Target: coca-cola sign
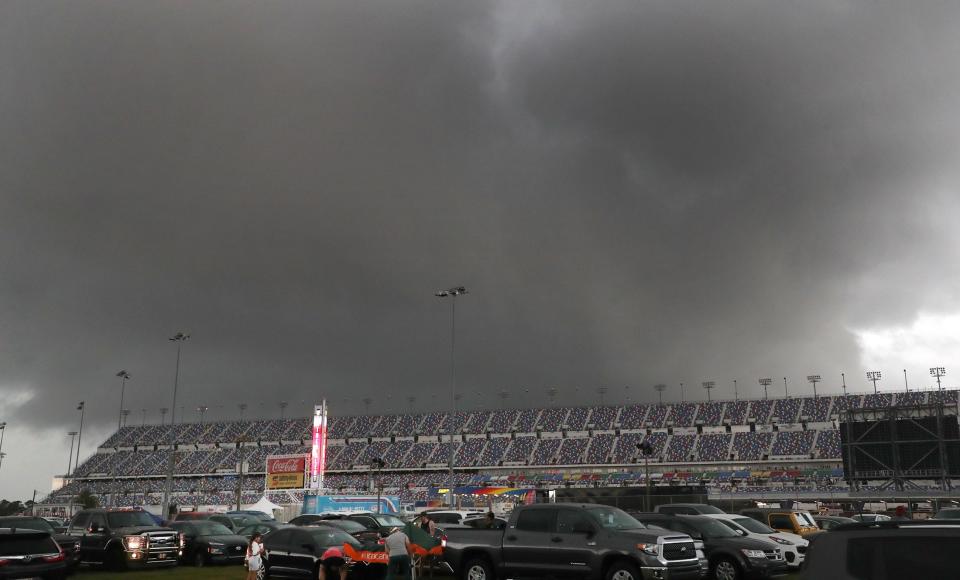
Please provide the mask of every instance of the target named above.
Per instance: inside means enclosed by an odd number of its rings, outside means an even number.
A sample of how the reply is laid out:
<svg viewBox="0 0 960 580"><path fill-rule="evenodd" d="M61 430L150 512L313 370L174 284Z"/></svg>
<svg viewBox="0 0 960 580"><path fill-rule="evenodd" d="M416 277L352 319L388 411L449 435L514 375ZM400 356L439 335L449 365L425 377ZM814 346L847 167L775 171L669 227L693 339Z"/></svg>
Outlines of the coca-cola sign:
<svg viewBox="0 0 960 580"><path fill-rule="evenodd" d="M271 474L278 473L302 473L305 471L306 459L305 455L300 457L276 458L268 458L267 463L267 472Z"/></svg>

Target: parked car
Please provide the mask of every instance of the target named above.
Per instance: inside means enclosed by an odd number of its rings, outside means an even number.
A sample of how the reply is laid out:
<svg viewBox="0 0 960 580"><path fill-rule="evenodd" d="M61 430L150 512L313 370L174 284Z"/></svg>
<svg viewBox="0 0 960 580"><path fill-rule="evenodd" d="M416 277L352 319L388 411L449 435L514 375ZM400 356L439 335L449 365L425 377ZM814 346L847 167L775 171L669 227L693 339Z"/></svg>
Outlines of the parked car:
<svg viewBox="0 0 960 580"><path fill-rule="evenodd" d="M703 541L694 539L694 543L696 550L697 557L700 563L701 571L701 578L708 576L710 572L710 566L705 554L705 547ZM647 525L648 529L657 530L662 530L668 532L672 532L672 531L662 527L654 525Z"/></svg>
<svg viewBox="0 0 960 580"><path fill-rule="evenodd" d="M813 515L814 520L821 530L826 531L830 530L840 525L852 523L856 523L856 520L841 516L831 516Z"/></svg>
<svg viewBox="0 0 960 580"><path fill-rule="evenodd" d="M44 517L43 519L49 522L54 529L59 533L63 533L68 525L69 521L61 518L49 517Z"/></svg>
<svg viewBox="0 0 960 580"><path fill-rule="evenodd" d="M288 523L295 526L311 525L324 520L327 516L324 514L302 514L291 519Z"/></svg>
<svg viewBox="0 0 960 580"><path fill-rule="evenodd" d="M271 578L285 577L300 578L317 578L321 556L330 547L342 548L346 543L358 550L380 551L384 548L375 544L363 544L347 533L335 528L323 526L314 527L292 527L279 529L265 536L263 542L269 556L264 560L266 575ZM386 567L381 563L359 566L355 566L351 572L351 578L378 578L383 576Z"/></svg>
<svg viewBox="0 0 960 580"><path fill-rule="evenodd" d="M480 517L486 514L486 510L455 510L443 509L439 510L436 509L432 510L425 510L423 513L427 514L430 518L438 527L442 527L442 524L459 524L464 523L464 520L474 517Z"/></svg>
<svg viewBox="0 0 960 580"><path fill-rule="evenodd" d="M350 514L339 519L347 519L361 524L365 526L367 530L376 531L382 537L386 537L394 527L398 527L402 528L407 524L397 516L390 514Z"/></svg>
<svg viewBox="0 0 960 580"><path fill-rule="evenodd" d="M804 571L804 578L823 580L893 580L903 578L947 579L957 577L957 563L951 556L960 550L960 522L899 521L892 520L872 523L858 523L841 526L811 539Z"/></svg>
<svg viewBox="0 0 960 580"><path fill-rule="evenodd" d="M79 539L80 545L80 558L83 563L101 564L114 569L123 569L129 567L153 567L176 566L180 555L182 539L177 531L169 527L157 526L151 516L142 510L112 509L86 509L77 513L71 521L67 533Z"/></svg>
<svg viewBox="0 0 960 580"><path fill-rule="evenodd" d="M755 519L779 531L793 533L804 537L821 532L810 513L805 510L778 508L749 508L741 510L741 514Z"/></svg>
<svg viewBox="0 0 960 580"><path fill-rule="evenodd" d="M786 532L781 532L770 527L765 524L747 516L735 514L709 514L705 517L710 517L724 524L740 535L757 539L773 541L779 548L783 554L789 568L799 569L804 561L809 542L801 536Z"/></svg>
<svg viewBox="0 0 960 580"><path fill-rule="evenodd" d="M890 521L892 518L889 516L884 514L866 513L861 514L856 514L851 516L851 519L857 522L866 522L864 523L877 522Z"/></svg>
<svg viewBox="0 0 960 580"><path fill-rule="evenodd" d="M700 576L700 565L693 540L686 534L649 529L621 509L595 504L539 504L516 507L504 530L455 528L446 531L446 544L443 557L456 576L476 580L493 580L497 578L560 576L577 576L595 579L661 578L673 580L697 580Z"/></svg>
<svg viewBox="0 0 960 580"><path fill-rule="evenodd" d="M671 503L669 504L662 504L654 507L654 513L660 513L678 515L693 515L716 514L721 514L726 513L714 506L708 504L692 503Z"/></svg>
<svg viewBox="0 0 960 580"><path fill-rule="evenodd" d="M244 527L260 522L261 520L249 515L243 515L208 512L180 512L174 517L173 522L196 521L202 521L206 520L218 523L228 528L234 533Z"/></svg>
<svg viewBox="0 0 960 580"><path fill-rule="evenodd" d="M282 523L274 521L272 522L262 522L248 525L238 530L236 534L244 537L249 541L252 537L254 533L259 533L265 535L277 529L292 527L292 525L288 523Z"/></svg>
<svg viewBox="0 0 960 580"><path fill-rule="evenodd" d="M170 526L183 535L184 543L180 561L200 567L213 563L242 563L245 557L248 540L243 536L236 534L225 526L214 521L200 520L173 522Z"/></svg>
<svg viewBox="0 0 960 580"><path fill-rule="evenodd" d="M746 578L767 578L781 574L786 570L786 562L781 552L773 542L741 536L723 524L709 517L702 515L675 515L651 513L637 515L637 519L646 524L652 524L702 540L712 575L716 580L740 580Z"/></svg>
<svg viewBox="0 0 960 580"><path fill-rule="evenodd" d="M348 519L328 519L319 521L308 525L313 526L319 525L336 528L341 530L351 535L362 543L376 543L382 540L380 533L378 531L369 529L361 523Z"/></svg>
<svg viewBox="0 0 960 580"><path fill-rule="evenodd" d="M248 516L263 522L271 522L276 521L272 515L256 510L232 510L226 512L226 515L237 515Z"/></svg>
<svg viewBox="0 0 960 580"><path fill-rule="evenodd" d="M65 554L49 532L25 528L2 528L0 534L0 578L42 578L46 580L62 580L71 573Z"/></svg>
<svg viewBox="0 0 960 580"><path fill-rule="evenodd" d="M61 533L45 518L30 516L5 516L0 518L0 528L30 529L49 533L64 552L68 566L72 570L80 563L79 539L65 533Z"/></svg>
<svg viewBox="0 0 960 580"><path fill-rule="evenodd" d="M960 508L943 508L936 513L931 519L935 519L939 520L946 519L960 519Z"/></svg>

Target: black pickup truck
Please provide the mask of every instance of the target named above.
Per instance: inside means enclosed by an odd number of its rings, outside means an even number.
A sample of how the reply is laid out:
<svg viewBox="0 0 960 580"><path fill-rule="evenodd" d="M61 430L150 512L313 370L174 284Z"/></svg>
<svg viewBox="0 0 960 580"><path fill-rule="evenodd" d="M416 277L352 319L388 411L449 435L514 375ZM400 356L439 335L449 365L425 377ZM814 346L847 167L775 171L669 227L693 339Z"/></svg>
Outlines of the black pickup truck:
<svg viewBox="0 0 960 580"><path fill-rule="evenodd" d="M542 504L518 507L512 513L505 529L446 529L444 558L458 577L470 580L495 580L499 578L520 578L577 577L592 580L697 580L700 576L700 565L693 540L687 535L651 530L620 509L594 504Z"/></svg>
<svg viewBox="0 0 960 580"><path fill-rule="evenodd" d="M66 533L78 539L80 546L80 558L83 563L100 564L112 569L124 569L130 567L157 567L176 566L182 550L182 538L176 530L155 525L154 521L146 512L138 510L88 509L76 513Z"/></svg>

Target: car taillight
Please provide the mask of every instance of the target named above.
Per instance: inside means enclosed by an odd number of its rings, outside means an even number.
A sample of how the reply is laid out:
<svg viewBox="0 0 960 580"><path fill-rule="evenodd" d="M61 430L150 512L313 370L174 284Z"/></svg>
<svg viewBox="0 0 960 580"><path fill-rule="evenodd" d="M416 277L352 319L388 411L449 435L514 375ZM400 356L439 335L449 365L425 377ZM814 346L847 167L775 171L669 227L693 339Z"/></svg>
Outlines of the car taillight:
<svg viewBox="0 0 960 580"><path fill-rule="evenodd" d="M0 567L10 564L10 560L0 558Z"/></svg>
<svg viewBox="0 0 960 580"><path fill-rule="evenodd" d="M62 561L65 559L65 555L62 550L59 554L51 556L44 556L42 561L50 563Z"/></svg>

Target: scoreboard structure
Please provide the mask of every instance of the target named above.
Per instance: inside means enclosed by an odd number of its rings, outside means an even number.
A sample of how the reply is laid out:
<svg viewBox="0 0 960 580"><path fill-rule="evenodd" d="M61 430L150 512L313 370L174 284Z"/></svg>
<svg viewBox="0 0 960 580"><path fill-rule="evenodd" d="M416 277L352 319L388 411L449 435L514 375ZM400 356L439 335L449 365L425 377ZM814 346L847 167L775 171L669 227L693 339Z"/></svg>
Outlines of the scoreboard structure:
<svg viewBox="0 0 960 580"><path fill-rule="evenodd" d="M315 406L311 434L311 453L303 454L271 455L266 458L266 471L265 486L266 490L306 490L317 492L324 490L324 477L326 466L327 432L327 405L325 400Z"/></svg>

